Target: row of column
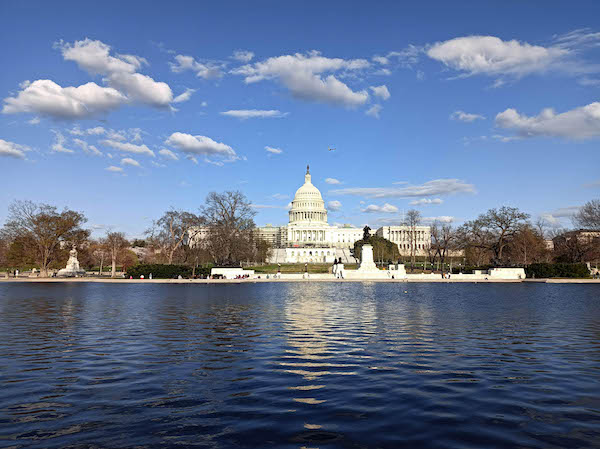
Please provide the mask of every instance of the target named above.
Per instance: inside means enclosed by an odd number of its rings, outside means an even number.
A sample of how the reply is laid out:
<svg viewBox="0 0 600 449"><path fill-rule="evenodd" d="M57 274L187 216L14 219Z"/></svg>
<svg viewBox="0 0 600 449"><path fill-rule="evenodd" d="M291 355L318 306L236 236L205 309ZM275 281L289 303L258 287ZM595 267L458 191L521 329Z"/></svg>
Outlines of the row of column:
<svg viewBox="0 0 600 449"><path fill-rule="evenodd" d="M325 213L319 212L291 212L292 217L293 221L306 220L325 221Z"/></svg>
<svg viewBox="0 0 600 449"><path fill-rule="evenodd" d="M305 242L314 241L326 241L326 232L323 230L295 230L291 232L291 241L301 241Z"/></svg>

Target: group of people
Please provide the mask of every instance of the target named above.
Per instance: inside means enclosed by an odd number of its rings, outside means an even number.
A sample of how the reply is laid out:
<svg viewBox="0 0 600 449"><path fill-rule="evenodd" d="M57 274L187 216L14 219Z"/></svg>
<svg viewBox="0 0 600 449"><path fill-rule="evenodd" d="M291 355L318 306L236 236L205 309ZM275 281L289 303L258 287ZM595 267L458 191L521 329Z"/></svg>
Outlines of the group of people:
<svg viewBox="0 0 600 449"><path fill-rule="evenodd" d="M337 279L344 279L344 265L342 261L341 256L338 261L338 258L334 259L334 263L332 268L332 272Z"/></svg>

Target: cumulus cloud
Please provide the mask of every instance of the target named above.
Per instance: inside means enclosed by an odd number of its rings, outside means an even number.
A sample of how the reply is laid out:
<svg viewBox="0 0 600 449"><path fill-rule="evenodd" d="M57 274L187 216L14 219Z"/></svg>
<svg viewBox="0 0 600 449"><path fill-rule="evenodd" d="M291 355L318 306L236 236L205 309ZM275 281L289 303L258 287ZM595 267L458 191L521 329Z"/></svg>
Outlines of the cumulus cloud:
<svg viewBox="0 0 600 449"><path fill-rule="evenodd" d="M74 153L74 150L66 148L64 145L66 141L66 139L62 133L58 131L54 130L52 130L55 135L55 142L52 146L51 148L53 152L70 153Z"/></svg>
<svg viewBox="0 0 600 449"><path fill-rule="evenodd" d="M105 169L106 170L112 172L119 173L123 172L123 168L122 167L114 166L110 166Z"/></svg>
<svg viewBox="0 0 600 449"><path fill-rule="evenodd" d="M280 154L284 151L281 149L268 146L265 146L265 150L269 153L274 154Z"/></svg>
<svg viewBox="0 0 600 449"><path fill-rule="evenodd" d="M339 189L330 191L331 194L360 196L368 198L399 198L426 197L442 195L448 195L460 193L475 193L475 189L473 185L458 179L436 179L420 185L412 185L408 184L401 187L359 187Z"/></svg>
<svg viewBox="0 0 600 449"><path fill-rule="evenodd" d="M381 206L373 204L369 205L364 209L362 211L366 213L393 213L398 212L398 208L388 203L386 203L382 206Z"/></svg>
<svg viewBox="0 0 600 449"><path fill-rule="evenodd" d="M119 72L109 75L109 84L118 89L126 92L129 98L151 106L160 107L166 107L173 99L173 95L169 85L163 82L157 82L150 77L139 73L132 73Z"/></svg>
<svg viewBox="0 0 600 449"><path fill-rule="evenodd" d="M510 108L498 114L495 119L496 126L506 129L515 130L520 137L533 137L540 136L559 137L571 139L588 139L600 136L600 102L595 102L585 106L576 108L562 113L557 114L554 110L550 108L542 110L539 115L530 117L520 114L514 109Z"/></svg>
<svg viewBox="0 0 600 449"><path fill-rule="evenodd" d="M227 161L237 160L238 158L233 148L223 143L214 141L214 140L208 137L199 135L192 135L175 131L165 142L165 143L174 147L185 153L191 158L197 155L225 157ZM207 159L204 160L207 162L214 162Z"/></svg>
<svg viewBox="0 0 600 449"><path fill-rule="evenodd" d="M330 211L337 211L341 209L342 208L342 204L340 201L336 200L332 200L327 203L327 209Z"/></svg>
<svg viewBox="0 0 600 449"><path fill-rule="evenodd" d="M143 58L131 55L118 55L115 57L110 55L111 47L98 40L87 39L70 43L59 42L56 46L60 49L65 60L76 62L78 66L91 74L106 74L114 72L122 72L133 73L142 67L147 61Z"/></svg>
<svg viewBox="0 0 600 449"><path fill-rule="evenodd" d="M97 156L102 156L102 152L99 151L94 145L90 145L85 141L81 139L77 138L74 138L73 141L76 145L83 149L85 153Z"/></svg>
<svg viewBox="0 0 600 449"><path fill-rule="evenodd" d="M139 162L131 158L123 158L121 161L121 165L125 165L137 167L141 167L140 166Z"/></svg>
<svg viewBox="0 0 600 449"><path fill-rule="evenodd" d="M150 156L155 157L155 153L151 150L144 144L138 145L126 142L117 141L108 139L106 139L99 142L102 144L118 150L124 153L145 154Z"/></svg>
<svg viewBox="0 0 600 449"><path fill-rule="evenodd" d="M111 47L101 41L86 39L81 41L77 41L72 44L60 42L56 45L61 49L64 59L76 62L78 66L93 75L106 75L105 81L112 87L125 93L130 100L157 107L166 107L173 99L173 94L168 84L156 81L150 77L137 72L142 66L147 64L146 59L132 55L110 55Z"/></svg>
<svg viewBox="0 0 600 449"><path fill-rule="evenodd" d="M370 88L375 96L380 98L384 100L388 100L391 96L391 95L386 85L383 85L379 86L371 86Z"/></svg>
<svg viewBox="0 0 600 449"><path fill-rule="evenodd" d="M486 118L482 115L469 113L459 110L457 110L450 115L450 119L455 120L466 122L472 122L478 120L482 120Z"/></svg>
<svg viewBox="0 0 600 449"><path fill-rule="evenodd" d="M175 161L179 160L179 157L173 151L166 149L161 149L158 153L163 157L167 159L175 160Z"/></svg>
<svg viewBox="0 0 600 449"><path fill-rule="evenodd" d="M416 206L421 205L429 205L433 204L437 205L443 203L443 200L439 198L431 199L425 198L421 198L423 199L415 200L412 201L408 204Z"/></svg>
<svg viewBox="0 0 600 449"><path fill-rule="evenodd" d="M250 51L240 50L238 50L233 53L232 58L239 61L244 63L248 63L250 61L254 58L254 53Z"/></svg>
<svg viewBox="0 0 600 449"><path fill-rule="evenodd" d="M38 80L29 84L14 97L9 97L4 99L5 104L2 110L3 114L28 113L33 113L60 119L76 119L89 118L115 109L127 101L126 97L114 88L108 87L102 87L92 82L76 87L62 87L50 80Z"/></svg>
<svg viewBox="0 0 600 449"><path fill-rule="evenodd" d="M278 118L285 117L290 113L283 113L278 110L260 110L253 109L249 110L230 110L219 113L226 116L238 118L242 120L253 118Z"/></svg>
<svg viewBox="0 0 600 449"><path fill-rule="evenodd" d="M381 105L375 104L377 105L374 105L365 112L365 114L373 117L378 118L380 117L380 113L382 109L383 109Z"/></svg>
<svg viewBox="0 0 600 449"><path fill-rule="evenodd" d="M556 46L546 47L533 45L515 40L505 41L493 36L467 36L436 43L427 50L427 55L449 67L460 72L465 76L469 76L481 74L492 76L502 76L506 75L518 78L529 74L546 72L551 68L558 68L569 54L569 50Z"/></svg>
<svg viewBox="0 0 600 449"><path fill-rule="evenodd" d="M220 65L211 62L205 63L197 61L192 56L180 55L175 55L175 62L169 63L172 72L179 73L190 70L196 74L196 76L205 79L214 79L222 77L223 73Z"/></svg>
<svg viewBox="0 0 600 449"><path fill-rule="evenodd" d="M25 159L25 151L28 151L30 149L28 147L11 142L0 139L0 157L9 157L21 159Z"/></svg>
<svg viewBox="0 0 600 449"><path fill-rule="evenodd" d="M195 89L187 88L184 92L173 99L173 103L179 103L184 102L190 100L192 94L196 91Z"/></svg>
<svg viewBox="0 0 600 449"><path fill-rule="evenodd" d="M347 85L340 81L333 73L352 72L370 67L368 60L360 59L347 60L339 58L329 58L321 56L319 52L314 51L307 54L299 53L274 57L249 65L245 65L233 70L231 73L244 76L246 84L267 80L276 80L282 83L291 93L295 97L303 100L320 102L349 107L355 107L363 104L370 98L366 90L354 91Z"/></svg>

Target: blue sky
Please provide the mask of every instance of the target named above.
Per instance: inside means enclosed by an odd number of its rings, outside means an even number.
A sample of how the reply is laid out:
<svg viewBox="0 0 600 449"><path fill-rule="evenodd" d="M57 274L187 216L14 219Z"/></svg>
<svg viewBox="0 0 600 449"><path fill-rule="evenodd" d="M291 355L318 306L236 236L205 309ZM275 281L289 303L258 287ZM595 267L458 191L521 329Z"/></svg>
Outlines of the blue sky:
<svg viewBox="0 0 600 449"><path fill-rule="evenodd" d="M600 197L600 26L600 5L597 1L563 2L534 1L344 2L166 2L161 5L144 2L0 2L2 49L0 79L0 222L13 199L29 199L84 211L97 235L111 228L137 237L169 207L197 210L210 190L241 189L257 207L257 224L286 224L286 206L301 183L307 164L329 207L329 222L376 226L400 222L402 211L417 207L425 218L463 222L494 206L513 205L554 225L570 225L569 215L587 200Z"/></svg>

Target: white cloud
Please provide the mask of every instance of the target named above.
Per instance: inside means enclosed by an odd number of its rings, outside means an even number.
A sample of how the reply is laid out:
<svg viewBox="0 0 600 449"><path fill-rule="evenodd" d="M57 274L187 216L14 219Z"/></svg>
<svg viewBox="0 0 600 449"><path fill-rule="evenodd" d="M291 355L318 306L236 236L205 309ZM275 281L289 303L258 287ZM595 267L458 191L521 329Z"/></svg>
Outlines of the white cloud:
<svg viewBox="0 0 600 449"><path fill-rule="evenodd" d="M287 116L290 113L283 113L278 110L260 110L253 109L249 110L230 110L219 113L226 116L238 118L242 120L253 118L279 118Z"/></svg>
<svg viewBox="0 0 600 449"><path fill-rule="evenodd" d="M85 153L94 155L98 156L102 156L102 152L101 152L93 145L88 145L88 143L87 142L83 140L78 138L74 138L73 141L74 143L84 150Z"/></svg>
<svg viewBox="0 0 600 449"><path fill-rule="evenodd" d="M486 118L482 115L469 113L459 110L457 110L450 115L450 119L455 120L457 120L465 122L472 122L479 119L481 119L482 120Z"/></svg>
<svg viewBox="0 0 600 449"><path fill-rule="evenodd" d="M283 150L281 149L268 146L265 146L265 150L270 153L273 154L279 154L283 153Z"/></svg>
<svg viewBox="0 0 600 449"><path fill-rule="evenodd" d="M89 135L101 135L105 133L105 129L103 127L99 126L96 127L87 129L86 132Z"/></svg>
<svg viewBox="0 0 600 449"><path fill-rule="evenodd" d="M383 109L381 105L375 104L377 105L374 105L365 112L365 114L373 117L378 118L380 117L380 113L382 109Z"/></svg>
<svg viewBox="0 0 600 449"><path fill-rule="evenodd" d="M187 101L190 99L192 94L196 91L195 89L187 88L184 92L173 99L173 103L179 103Z"/></svg>
<svg viewBox="0 0 600 449"><path fill-rule="evenodd" d="M162 156L167 159L175 160L175 161L179 160L179 158L173 151L166 149L161 149L158 153Z"/></svg>
<svg viewBox="0 0 600 449"><path fill-rule="evenodd" d="M332 185L337 185L342 184L340 183L342 182L335 178L326 178L325 181L325 183Z"/></svg>
<svg viewBox="0 0 600 449"><path fill-rule="evenodd" d="M25 151L28 151L30 149L28 147L11 142L0 139L0 157L9 157L21 159L25 159Z"/></svg>
<svg viewBox="0 0 600 449"><path fill-rule="evenodd" d="M68 131L72 135L80 136L89 135L95 135L95 136L104 134L106 131L103 127L99 126L93 128L89 128L85 130L81 130L81 129L77 124L75 127Z"/></svg>
<svg viewBox="0 0 600 449"><path fill-rule="evenodd" d="M193 157L193 155L218 156L226 157L228 161L236 160L238 158L234 150L229 146L221 142L217 142L210 138L205 136L197 135L196 136L179 132L175 132L164 142L167 144L177 148L181 151L188 154L188 156ZM212 161L206 160L208 162Z"/></svg>
<svg viewBox="0 0 600 449"><path fill-rule="evenodd" d="M521 77L529 74L546 72L551 68L557 68L569 54L568 50L557 46L551 47L543 47L520 42L515 40L505 41L493 36L467 36L436 43L428 49L427 54L430 58L437 60L449 67L461 72L466 76L481 74L492 76L506 76Z"/></svg>
<svg viewBox="0 0 600 449"><path fill-rule="evenodd" d="M236 50L233 54L232 58L241 62L246 63L247 63L253 59L254 55L254 53L250 51L240 50Z"/></svg>
<svg viewBox="0 0 600 449"><path fill-rule="evenodd" d="M412 201L408 204L417 206L418 205L429 205L433 204L437 205L443 203L443 200L439 198L431 199L425 198L421 198L423 199L415 200Z"/></svg>
<svg viewBox="0 0 600 449"><path fill-rule="evenodd" d="M123 158L121 161L121 165L125 165L137 167L141 167L140 166L139 162L131 158Z"/></svg>
<svg viewBox="0 0 600 449"><path fill-rule="evenodd" d="M233 70L232 74L243 75L246 83L252 83L264 80L278 80L288 89L294 97L304 100L320 102L351 107L362 105L368 100L369 96L366 90L355 91L335 77L332 73L343 72L351 72L367 68L371 64L366 60L362 59L346 60L339 58L329 58L321 56L319 52L314 51L307 54L299 53L274 57L249 65L245 65Z"/></svg>
<svg viewBox="0 0 600 449"><path fill-rule="evenodd" d="M595 102L585 106L576 108L557 115L552 108L542 110L539 115L530 117L520 114L514 109L510 108L498 114L495 120L496 125L502 128L515 130L520 137L530 137L543 136L560 137L574 139L586 139L596 137L600 137L600 102Z"/></svg>
<svg viewBox="0 0 600 449"><path fill-rule="evenodd" d="M92 82L76 87L62 87L50 80L37 80L30 84L18 93L17 97L9 97L4 99L5 104L2 110L3 114L10 114L28 112L63 119L78 119L91 117L114 110L127 101L126 97L115 89L102 87Z"/></svg>
<svg viewBox="0 0 600 449"><path fill-rule="evenodd" d="M196 61L193 57L184 55L175 55L175 63L169 63L169 64L173 73L179 73L190 70L196 73L196 76L205 79L214 79L222 77L223 75L220 65L209 62L210 63L203 63Z"/></svg>
<svg viewBox="0 0 600 449"><path fill-rule="evenodd" d="M437 179L423 183L422 185L406 185L402 187L361 187L338 189L330 191L331 194L348 195L360 196L368 198L400 198L423 197L442 195L448 195L460 193L475 193L475 189L473 185L457 179Z"/></svg>
<svg viewBox="0 0 600 449"><path fill-rule="evenodd" d="M150 77L139 73L116 72L109 76L109 84L114 87L127 93L129 98L151 106L160 107L166 107L173 99L173 95L169 85L163 82L157 82Z"/></svg>
<svg viewBox="0 0 600 449"><path fill-rule="evenodd" d="M327 203L327 209L330 211L337 211L341 209L342 208L342 204L340 201L336 200L332 200Z"/></svg>
<svg viewBox="0 0 600 449"><path fill-rule="evenodd" d="M371 86L370 88L373 92L374 95L384 100L388 100L391 96L391 95L386 85L383 85L379 86Z"/></svg>
<svg viewBox="0 0 600 449"><path fill-rule="evenodd" d="M40 123L40 121L41 121L39 117L35 117L31 119L26 123L33 125L36 125Z"/></svg>
<svg viewBox="0 0 600 449"><path fill-rule="evenodd" d="M452 216L438 216L436 217L423 217L422 219L423 223L430 224L435 222L444 223L451 223L455 221L455 218Z"/></svg>
<svg viewBox="0 0 600 449"><path fill-rule="evenodd" d="M144 154L154 157L155 153L151 150L144 144L140 145L136 145L131 143L123 142L107 139L100 141L101 145L102 144L118 150L125 153Z"/></svg>
<svg viewBox="0 0 600 449"><path fill-rule="evenodd" d="M72 44L60 42L57 45L61 50L65 60L71 60L77 63L79 67L94 75L98 74L106 76L106 80L110 86L126 93L129 99L157 107L166 107L173 99L173 94L168 84L156 81L150 77L136 72L147 63L146 59L132 55L110 55L111 47L98 40L85 39L81 41L77 41Z"/></svg>
<svg viewBox="0 0 600 449"><path fill-rule="evenodd" d="M570 219L574 215L580 210L580 206L569 206L567 207L559 208L554 211L540 214L540 218L544 220L553 227L563 227L563 219Z"/></svg>
<svg viewBox="0 0 600 449"><path fill-rule="evenodd" d="M85 39L81 41L77 41L72 44L60 42L56 45L62 52L64 59L76 62L78 66L91 74L106 74L116 72L120 72L133 73L139 69L148 62L143 58L130 55L117 55L118 57L110 56L111 47L98 40Z"/></svg>
<svg viewBox="0 0 600 449"><path fill-rule="evenodd" d="M368 213L377 213L375 212L384 213L393 213L398 212L398 208L388 203L386 203L382 206L381 206L373 204L369 205L364 209L361 211Z"/></svg>
<svg viewBox="0 0 600 449"><path fill-rule="evenodd" d="M277 193L272 195L272 198L281 200L290 198L289 197L289 195L285 194Z"/></svg>
<svg viewBox="0 0 600 449"><path fill-rule="evenodd" d="M121 167L114 166L110 166L105 169L105 170L113 172L123 172L123 168Z"/></svg>
<svg viewBox="0 0 600 449"><path fill-rule="evenodd" d="M53 152L70 153L74 153L74 150L66 148L64 144L66 141L66 139L62 133L58 131L54 130L51 131L55 134L55 142L51 147Z"/></svg>
<svg viewBox="0 0 600 449"><path fill-rule="evenodd" d="M382 65L386 65L389 64L389 60L387 57L381 56L375 56L371 58L373 61L378 63Z"/></svg>

